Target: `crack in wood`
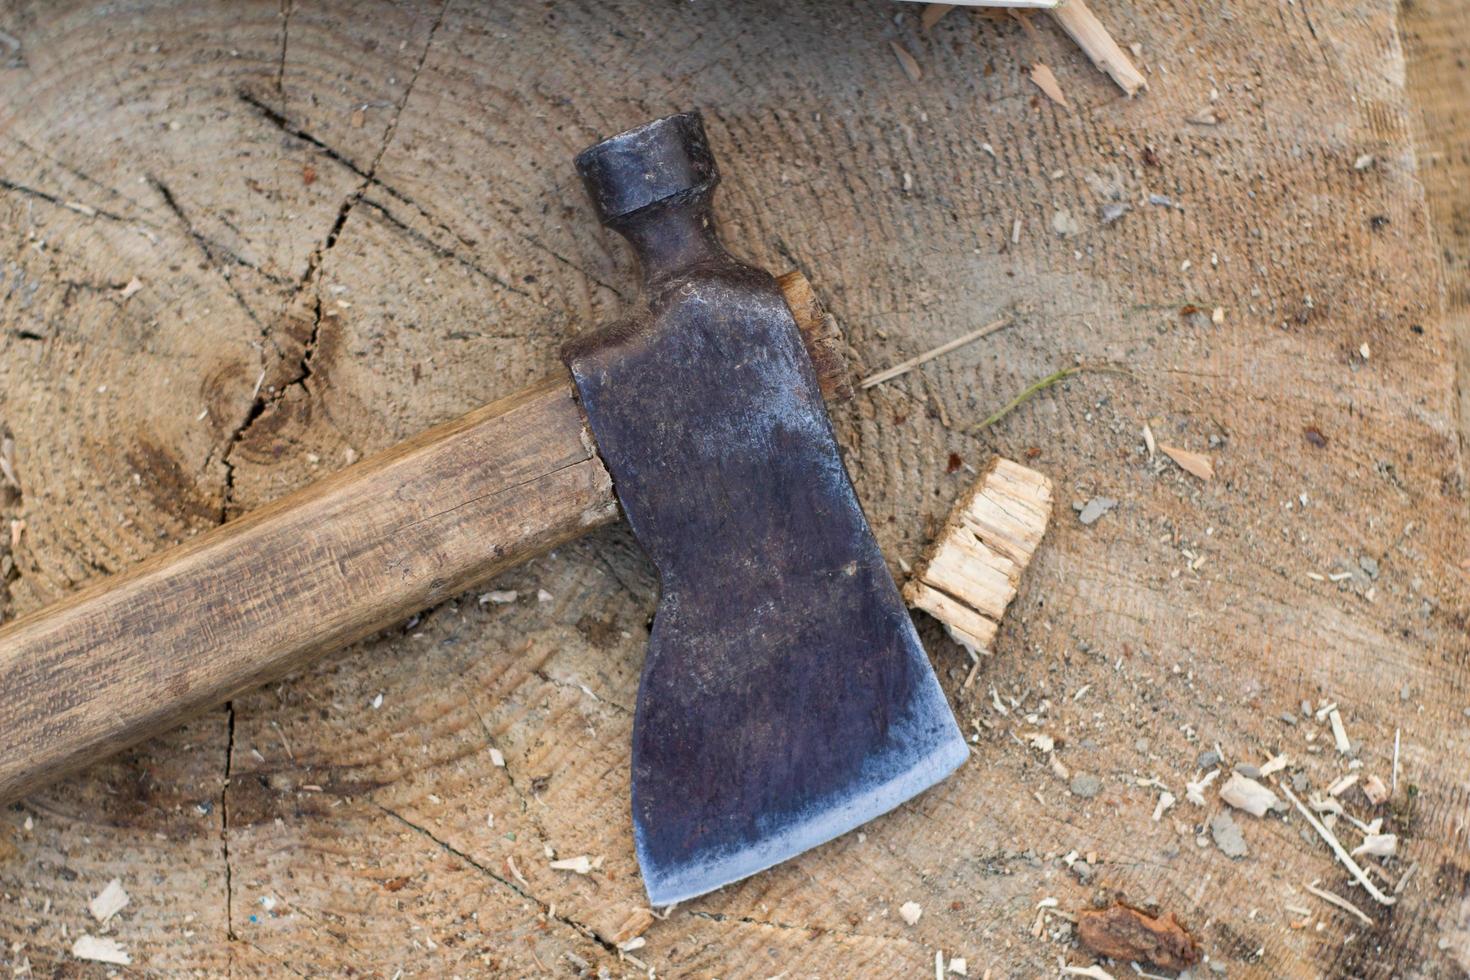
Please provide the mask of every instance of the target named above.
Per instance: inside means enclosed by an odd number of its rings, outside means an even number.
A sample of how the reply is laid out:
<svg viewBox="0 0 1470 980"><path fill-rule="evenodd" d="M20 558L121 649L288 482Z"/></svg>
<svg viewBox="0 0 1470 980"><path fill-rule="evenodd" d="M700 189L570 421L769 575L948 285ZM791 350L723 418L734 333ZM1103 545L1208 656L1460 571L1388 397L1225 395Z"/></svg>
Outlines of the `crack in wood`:
<svg viewBox="0 0 1470 980"><path fill-rule="evenodd" d="M366 801L389 817L430 841L447 853L459 859L524 900L534 903L546 917L561 923L596 943L606 951L615 955L622 955L615 944L601 937L592 927L576 920L555 908L554 904L543 901L530 891L512 879L498 874L489 867L437 835L427 828L408 819L392 809L373 800Z"/></svg>

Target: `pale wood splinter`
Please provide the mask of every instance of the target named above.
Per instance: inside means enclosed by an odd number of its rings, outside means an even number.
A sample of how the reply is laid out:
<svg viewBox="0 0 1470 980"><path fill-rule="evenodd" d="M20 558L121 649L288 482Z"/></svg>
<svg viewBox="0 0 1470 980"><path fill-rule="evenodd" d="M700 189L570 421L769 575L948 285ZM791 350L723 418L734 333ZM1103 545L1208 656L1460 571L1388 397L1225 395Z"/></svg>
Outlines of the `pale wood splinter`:
<svg viewBox="0 0 1470 980"><path fill-rule="evenodd" d="M989 650L1007 606L1015 596L1021 575L1044 535L1051 514L1053 493L1051 481L1045 475L1004 458L995 458L967 494L961 497L902 592L909 606L923 610L944 623L949 634L976 659Z"/></svg>

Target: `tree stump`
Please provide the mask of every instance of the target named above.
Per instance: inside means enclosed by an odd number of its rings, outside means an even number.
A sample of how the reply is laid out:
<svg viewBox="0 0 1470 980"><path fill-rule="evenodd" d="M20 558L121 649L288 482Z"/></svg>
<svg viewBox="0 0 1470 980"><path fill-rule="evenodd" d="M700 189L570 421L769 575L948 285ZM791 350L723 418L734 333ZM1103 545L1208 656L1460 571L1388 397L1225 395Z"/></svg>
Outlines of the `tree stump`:
<svg viewBox="0 0 1470 980"><path fill-rule="evenodd" d="M1022 460L1054 481L1058 511L976 681L961 691L969 657L924 616L920 627L974 752L956 776L863 830L657 919L644 911L629 823L628 732L656 581L625 528L611 526L500 578L492 596L466 595L0 812L0 965L21 974L98 973L69 952L84 932L119 941L138 973L443 975L920 976L961 956L971 976L1035 975L1091 961L1062 915L1115 897L1177 919L1230 976L1453 976L1470 967L1465 816L1465 492L1452 339L1443 319L1445 287L1419 174L1396 4L1095 4L1149 78L1148 92L1126 100L1052 24L952 12L925 34L908 4L295 4L0 5L0 442L15 480L0 474L0 614L7 621L416 432L544 377L563 338L616 314L636 281L620 242L596 226L569 160L595 139L670 111L701 106L726 178L716 203L730 245L767 269L806 271L869 371L909 358L1004 314L1014 326L856 396L835 418L859 492L890 562L913 560L992 455ZM1350 767L1316 709L1335 701L1363 775L1394 782L1385 805L1344 794L1342 805L1401 834L1399 856L1379 861L1387 888L1413 869L1391 909L1365 896L1299 817L1235 815L1249 853L1233 861L1208 841L1220 779L1193 805L1185 793L1217 746L1226 767L1289 756L1282 778L1320 794ZM1086 368L981 431L973 427L1035 380L1076 364ZM1209 456L1215 477L1203 481L1147 447L1144 426L1161 442ZM131 902L104 926L86 904L116 876ZM1052 104L1029 79L1033 63L1051 66L1069 102ZM1360 906L1371 927L1306 892L1311 882ZM1118 505L1085 527L1071 509L1097 496ZM908 49L923 75L911 81L888 42ZM1179 801L1153 820L1163 786Z"/></svg>

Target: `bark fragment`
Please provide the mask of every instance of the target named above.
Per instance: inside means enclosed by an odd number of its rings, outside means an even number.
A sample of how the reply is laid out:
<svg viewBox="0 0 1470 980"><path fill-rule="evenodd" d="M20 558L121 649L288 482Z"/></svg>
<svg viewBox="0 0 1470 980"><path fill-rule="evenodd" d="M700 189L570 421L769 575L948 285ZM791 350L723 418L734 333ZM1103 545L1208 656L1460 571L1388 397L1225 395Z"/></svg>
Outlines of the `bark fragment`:
<svg viewBox="0 0 1470 980"><path fill-rule="evenodd" d="M1079 913L1077 919L1078 934L1083 944L1095 954L1124 962L1133 961L1152 964L1163 969L1182 970L1200 961L1200 951L1197 942L1175 919L1172 912L1157 919L1119 901L1103 910L1090 910Z"/></svg>

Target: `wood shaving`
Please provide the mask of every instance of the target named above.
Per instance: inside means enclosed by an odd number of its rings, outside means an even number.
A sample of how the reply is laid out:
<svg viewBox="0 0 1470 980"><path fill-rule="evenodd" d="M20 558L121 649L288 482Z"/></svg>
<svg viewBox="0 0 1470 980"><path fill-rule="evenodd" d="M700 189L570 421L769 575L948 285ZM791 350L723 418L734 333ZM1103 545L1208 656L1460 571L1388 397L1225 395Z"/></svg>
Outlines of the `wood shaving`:
<svg viewBox="0 0 1470 980"><path fill-rule="evenodd" d="M1029 76L1031 80L1053 102L1064 107L1068 105L1064 94L1052 70L1045 63L1037 62L1031 67Z"/></svg>
<svg viewBox="0 0 1470 980"><path fill-rule="evenodd" d="M1308 892L1337 907L1354 915L1364 924L1370 926L1374 925L1373 920L1354 904L1342 897L1317 887L1317 882L1315 881L1305 886Z"/></svg>
<svg viewBox="0 0 1470 980"><path fill-rule="evenodd" d="M1167 455L1178 465L1187 472L1202 480L1212 480L1214 473L1213 461L1203 454L1177 447L1160 444L1159 449Z"/></svg>
<svg viewBox="0 0 1470 980"><path fill-rule="evenodd" d="M1264 778L1274 774L1286 768L1290 763L1290 759L1284 754L1278 754L1263 764L1259 768L1260 776Z"/></svg>
<svg viewBox="0 0 1470 980"><path fill-rule="evenodd" d="M1096 964L1084 968L1080 967L1064 966L1062 970L1063 974L1089 977L1095 980L1115 980L1114 976Z"/></svg>
<svg viewBox="0 0 1470 980"><path fill-rule="evenodd" d="M119 879L113 877L101 892L90 901L88 907L91 914L98 922L104 923L128 905L130 900Z"/></svg>
<svg viewBox="0 0 1470 980"><path fill-rule="evenodd" d="M97 937L84 933L76 939L71 950L72 956L78 959L126 966L132 963L131 957L117 940L105 937Z"/></svg>
<svg viewBox="0 0 1470 980"><path fill-rule="evenodd" d="M1054 749L1054 740L1051 736L1038 732L1032 732L1022 736L1031 746L1044 754L1051 753Z"/></svg>
<svg viewBox="0 0 1470 980"><path fill-rule="evenodd" d="M1204 790L1219 776L1219 769L1212 769L1198 780L1186 783L1186 798L1190 803L1201 807L1205 806Z"/></svg>
<svg viewBox="0 0 1470 980"><path fill-rule="evenodd" d="M1400 751L1400 743L1401 729L1396 727L1394 745L1394 752L1391 772L1390 793L1396 793L1397 787L1399 769Z"/></svg>
<svg viewBox="0 0 1470 980"><path fill-rule="evenodd" d="M1176 797L1168 791L1163 791L1160 796L1152 815L1153 822L1159 822L1166 811L1173 806L1176 801Z"/></svg>
<svg viewBox="0 0 1470 980"><path fill-rule="evenodd" d="M1318 834L1330 847L1339 860L1374 899L1384 905L1393 905L1397 901L1394 897L1384 894L1326 826L1313 815L1311 811L1295 796L1287 786L1281 785L1281 789Z"/></svg>
<svg viewBox="0 0 1470 980"><path fill-rule="evenodd" d="M1401 894L1406 886L1408 881L1417 869L1419 864L1415 863L1410 865L1399 880L1395 885L1393 890L1395 895Z"/></svg>

